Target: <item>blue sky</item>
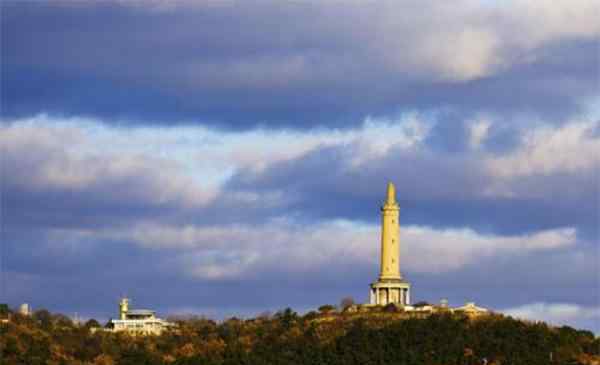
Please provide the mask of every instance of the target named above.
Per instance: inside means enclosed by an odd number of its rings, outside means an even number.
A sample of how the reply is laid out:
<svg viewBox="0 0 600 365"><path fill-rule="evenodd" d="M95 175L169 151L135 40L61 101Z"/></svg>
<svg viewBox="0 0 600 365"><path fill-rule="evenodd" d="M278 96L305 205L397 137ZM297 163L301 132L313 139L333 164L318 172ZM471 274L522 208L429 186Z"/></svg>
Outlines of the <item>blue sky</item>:
<svg viewBox="0 0 600 365"><path fill-rule="evenodd" d="M445 297L455 306L470 301L514 315L600 331L599 179L600 116L597 1L511 1L491 5L489 1L426 2L296 1L200 2L155 0L90 2L2 2L1 46L2 246L3 302L103 318L115 316L117 299L123 292L132 298L135 306L156 308L161 314L194 313L220 318L231 315L246 316L290 306L301 312L351 295L358 303L367 300L368 284L377 277L379 210L388 180L396 183L401 210L402 272L413 284L413 299L436 302Z"/></svg>

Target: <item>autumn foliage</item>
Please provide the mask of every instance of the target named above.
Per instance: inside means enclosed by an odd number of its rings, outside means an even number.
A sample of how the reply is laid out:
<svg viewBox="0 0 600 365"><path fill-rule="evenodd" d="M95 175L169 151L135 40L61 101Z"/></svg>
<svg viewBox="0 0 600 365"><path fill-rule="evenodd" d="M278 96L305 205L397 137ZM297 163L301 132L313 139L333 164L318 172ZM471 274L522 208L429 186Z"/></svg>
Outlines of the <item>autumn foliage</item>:
<svg viewBox="0 0 600 365"><path fill-rule="evenodd" d="M598 364L600 360L600 340L591 333L567 327L554 328L542 323L528 323L499 315L491 315L476 319L450 314L436 314L423 318L410 318L397 313L383 311L364 313L339 313L330 308L300 316L288 308L271 316L264 315L250 320L231 319L221 322L198 317L175 318L179 327L160 336L134 337L126 334L92 330L98 322L90 321L84 325L75 325L65 316L38 311L31 318L12 313L9 322L0 324L0 363L4 365L21 364L33 365L44 364L143 365L164 364L183 365L286 364L340 364L473 365L477 364L500 365Z"/></svg>

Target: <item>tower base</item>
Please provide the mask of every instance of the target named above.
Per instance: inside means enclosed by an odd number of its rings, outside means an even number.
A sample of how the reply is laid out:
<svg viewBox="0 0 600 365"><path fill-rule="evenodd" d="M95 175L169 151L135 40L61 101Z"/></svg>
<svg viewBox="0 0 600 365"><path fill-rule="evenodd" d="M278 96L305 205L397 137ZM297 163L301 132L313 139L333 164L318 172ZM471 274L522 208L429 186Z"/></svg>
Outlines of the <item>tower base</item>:
<svg viewBox="0 0 600 365"><path fill-rule="evenodd" d="M400 279L395 280L380 280L370 285L370 304L377 305L386 305L390 303L393 303L401 305L410 305L410 283Z"/></svg>

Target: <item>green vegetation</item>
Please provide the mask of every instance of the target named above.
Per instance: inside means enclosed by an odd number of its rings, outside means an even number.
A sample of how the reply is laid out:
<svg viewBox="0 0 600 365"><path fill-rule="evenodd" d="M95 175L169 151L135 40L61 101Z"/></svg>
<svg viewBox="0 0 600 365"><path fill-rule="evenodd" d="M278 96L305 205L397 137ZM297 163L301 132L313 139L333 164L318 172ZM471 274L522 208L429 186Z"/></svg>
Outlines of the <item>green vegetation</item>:
<svg viewBox="0 0 600 365"><path fill-rule="evenodd" d="M159 336L133 337L126 334L105 332L98 328L98 322L90 320L85 325L77 326L65 316L38 310L32 317L24 317L12 312L10 322L0 324L0 363L7 365L16 364L53 364L138 365L149 364L198 365L327 364L466 365L483 364L538 365L561 364L593 364L600 359L600 340L591 333L567 327L554 328L542 323L529 323L498 315L493 315L472 319L460 315L436 314L422 318L412 318L401 312L380 310L364 313L337 313L328 306L302 317L290 309L283 310L272 316L265 315L249 320L232 319L219 323L208 319L193 317L172 319L179 323L178 329Z"/></svg>

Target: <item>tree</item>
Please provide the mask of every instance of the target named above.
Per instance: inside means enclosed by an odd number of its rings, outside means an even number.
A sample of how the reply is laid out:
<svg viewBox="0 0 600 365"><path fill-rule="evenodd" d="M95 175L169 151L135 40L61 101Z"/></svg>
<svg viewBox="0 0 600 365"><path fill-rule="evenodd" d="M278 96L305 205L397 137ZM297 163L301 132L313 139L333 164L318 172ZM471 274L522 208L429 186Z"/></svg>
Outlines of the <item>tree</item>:
<svg viewBox="0 0 600 365"><path fill-rule="evenodd" d="M292 310L292 309L288 307L282 312L278 312L276 316L279 320L282 325L283 328L288 329L289 329L294 322L298 319L298 317L297 313Z"/></svg>
<svg viewBox="0 0 600 365"><path fill-rule="evenodd" d="M100 323L95 319L92 318L87 321L84 326L87 328L97 328L101 327Z"/></svg>
<svg viewBox="0 0 600 365"><path fill-rule="evenodd" d="M93 363L93 365L114 365L115 363L111 356L105 354L101 354L94 358Z"/></svg>
<svg viewBox="0 0 600 365"><path fill-rule="evenodd" d="M344 297L340 302L340 308L342 308L344 310L356 304L353 298L351 297Z"/></svg>
<svg viewBox="0 0 600 365"><path fill-rule="evenodd" d="M424 301L420 301L416 303L412 306L417 307L423 307L431 305L428 302Z"/></svg>
<svg viewBox="0 0 600 365"><path fill-rule="evenodd" d="M10 313L10 310L8 304L4 303L3 303L1 304L0 305L0 316L4 318L5 317Z"/></svg>
<svg viewBox="0 0 600 365"><path fill-rule="evenodd" d="M360 364L406 364L517 365L582 364L589 365L599 363L600 341L593 333L566 327L559 328L537 323L528 323L500 315L483 316L474 321L463 315L448 313L424 315L419 318L411 316L387 316L376 313L359 316L340 316L324 318L313 312L301 318L288 307L267 320L240 320L232 319L218 323L207 319L190 317L183 320L179 329L159 336L132 336L126 333L115 333L100 331L94 333L85 328L100 325L91 318L84 327L61 327L57 321L48 329L42 329L42 323L62 317L44 312L37 313L35 318L16 316L19 320L0 327L0 363L8 365L15 364L41 365L45 364L100 365L151 365L166 364L170 365L307 364L349 365ZM332 305L319 308L326 311L333 310ZM315 321L306 319L316 315Z"/></svg>
<svg viewBox="0 0 600 365"><path fill-rule="evenodd" d="M63 327L73 327L73 322L70 318L65 315L61 314L55 314L52 316L52 320L55 326L60 328Z"/></svg>
<svg viewBox="0 0 600 365"><path fill-rule="evenodd" d="M33 319L37 321L40 325L42 329L47 330L51 330L53 325L52 321L52 317L49 311L45 309L42 309L35 311L33 315Z"/></svg>
<svg viewBox="0 0 600 365"><path fill-rule="evenodd" d="M334 311L335 311L335 306L327 304L325 305L323 305L318 308L319 312L323 313L324 314L330 313Z"/></svg>
<svg viewBox="0 0 600 365"><path fill-rule="evenodd" d="M312 320L318 317L318 312L314 311L309 311L311 312L306 313L303 318L306 320Z"/></svg>

